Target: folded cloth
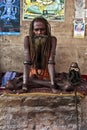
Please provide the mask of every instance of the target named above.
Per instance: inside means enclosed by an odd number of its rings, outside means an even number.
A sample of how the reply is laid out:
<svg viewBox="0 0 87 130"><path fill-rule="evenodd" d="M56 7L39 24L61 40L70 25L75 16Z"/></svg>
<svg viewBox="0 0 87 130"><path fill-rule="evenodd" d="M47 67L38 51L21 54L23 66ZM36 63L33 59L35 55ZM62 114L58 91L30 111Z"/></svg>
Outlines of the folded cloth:
<svg viewBox="0 0 87 130"><path fill-rule="evenodd" d="M2 78L2 82L1 86L5 87L7 81L10 80L14 79L16 75L16 72L12 71L7 71L9 72L6 72Z"/></svg>

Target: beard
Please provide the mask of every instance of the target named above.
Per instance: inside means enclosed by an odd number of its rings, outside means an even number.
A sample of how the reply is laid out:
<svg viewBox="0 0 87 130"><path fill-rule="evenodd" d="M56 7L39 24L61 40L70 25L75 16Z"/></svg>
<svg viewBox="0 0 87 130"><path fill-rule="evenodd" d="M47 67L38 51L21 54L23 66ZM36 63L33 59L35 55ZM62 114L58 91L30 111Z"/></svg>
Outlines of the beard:
<svg viewBox="0 0 87 130"><path fill-rule="evenodd" d="M48 42L48 36L46 35L42 35L38 36L34 36L33 40L33 44L32 42L34 49L34 58L33 63L34 61L34 67L37 69L45 69L46 65L44 64L46 64L46 60L47 54L45 54L49 52L47 50L48 46L46 45L50 44Z"/></svg>
<svg viewBox="0 0 87 130"><path fill-rule="evenodd" d="M48 36L46 35L40 35L38 36L34 36L33 41L35 48L37 48L37 47L42 45L46 43L47 41Z"/></svg>

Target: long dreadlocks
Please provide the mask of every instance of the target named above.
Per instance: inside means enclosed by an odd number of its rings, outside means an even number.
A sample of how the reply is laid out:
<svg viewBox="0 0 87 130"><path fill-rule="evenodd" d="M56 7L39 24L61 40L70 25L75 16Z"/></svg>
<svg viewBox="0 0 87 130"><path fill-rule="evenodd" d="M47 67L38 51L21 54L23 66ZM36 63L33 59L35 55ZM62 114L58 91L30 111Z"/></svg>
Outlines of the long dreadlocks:
<svg viewBox="0 0 87 130"><path fill-rule="evenodd" d="M34 19L33 20L30 25L29 34L30 37L29 38L30 43L29 41L30 45L30 53L33 64L36 69L45 69L43 70L47 69L48 61L50 54L52 45L51 44L51 29L50 25L47 20L42 17L38 17ZM46 28L46 35L44 36L40 36L43 37L43 42L45 37L46 38L45 42L42 43L44 44L40 44L40 43L36 45L35 44L33 39L35 39L34 33L33 32L33 28L34 22L36 22L40 21L44 23ZM39 56L39 61L38 59ZM39 40L40 42L40 39Z"/></svg>

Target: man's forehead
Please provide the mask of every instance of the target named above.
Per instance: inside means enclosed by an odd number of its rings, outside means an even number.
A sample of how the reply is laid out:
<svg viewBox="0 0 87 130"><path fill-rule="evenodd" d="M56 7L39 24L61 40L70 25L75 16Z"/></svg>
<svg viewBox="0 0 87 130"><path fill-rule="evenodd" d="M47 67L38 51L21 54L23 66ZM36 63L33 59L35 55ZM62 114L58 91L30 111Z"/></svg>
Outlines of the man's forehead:
<svg viewBox="0 0 87 130"><path fill-rule="evenodd" d="M38 20L33 22L35 23L33 24L38 23L44 24L46 23L42 20Z"/></svg>
<svg viewBox="0 0 87 130"><path fill-rule="evenodd" d="M46 27L44 22L40 21L36 21L35 23L34 21L34 27Z"/></svg>

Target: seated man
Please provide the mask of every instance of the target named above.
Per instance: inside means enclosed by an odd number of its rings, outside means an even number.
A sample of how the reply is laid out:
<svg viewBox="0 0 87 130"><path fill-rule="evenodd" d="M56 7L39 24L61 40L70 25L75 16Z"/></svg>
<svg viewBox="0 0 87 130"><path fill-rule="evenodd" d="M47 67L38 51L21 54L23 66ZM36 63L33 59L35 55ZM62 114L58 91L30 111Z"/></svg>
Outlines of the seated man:
<svg viewBox="0 0 87 130"><path fill-rule="evenodd" d="M24 59L25 57L24 66L23 82L23 86L22 88L26 93L29 88L29 84L27 84L31 81L29 81L29 77L33 77L32 76L37 78L37 80L40 79L48 79L50 78L51 83L50 85L52 89L53 92L56 92L58 87L59 87L55 82L55 53L57 41L56 37L52 36L51 35L51 28L47 20L42 17L38 17L34 19L33 20L30 25L29 34L29 36L25 36L24 41Z"/></svg>

